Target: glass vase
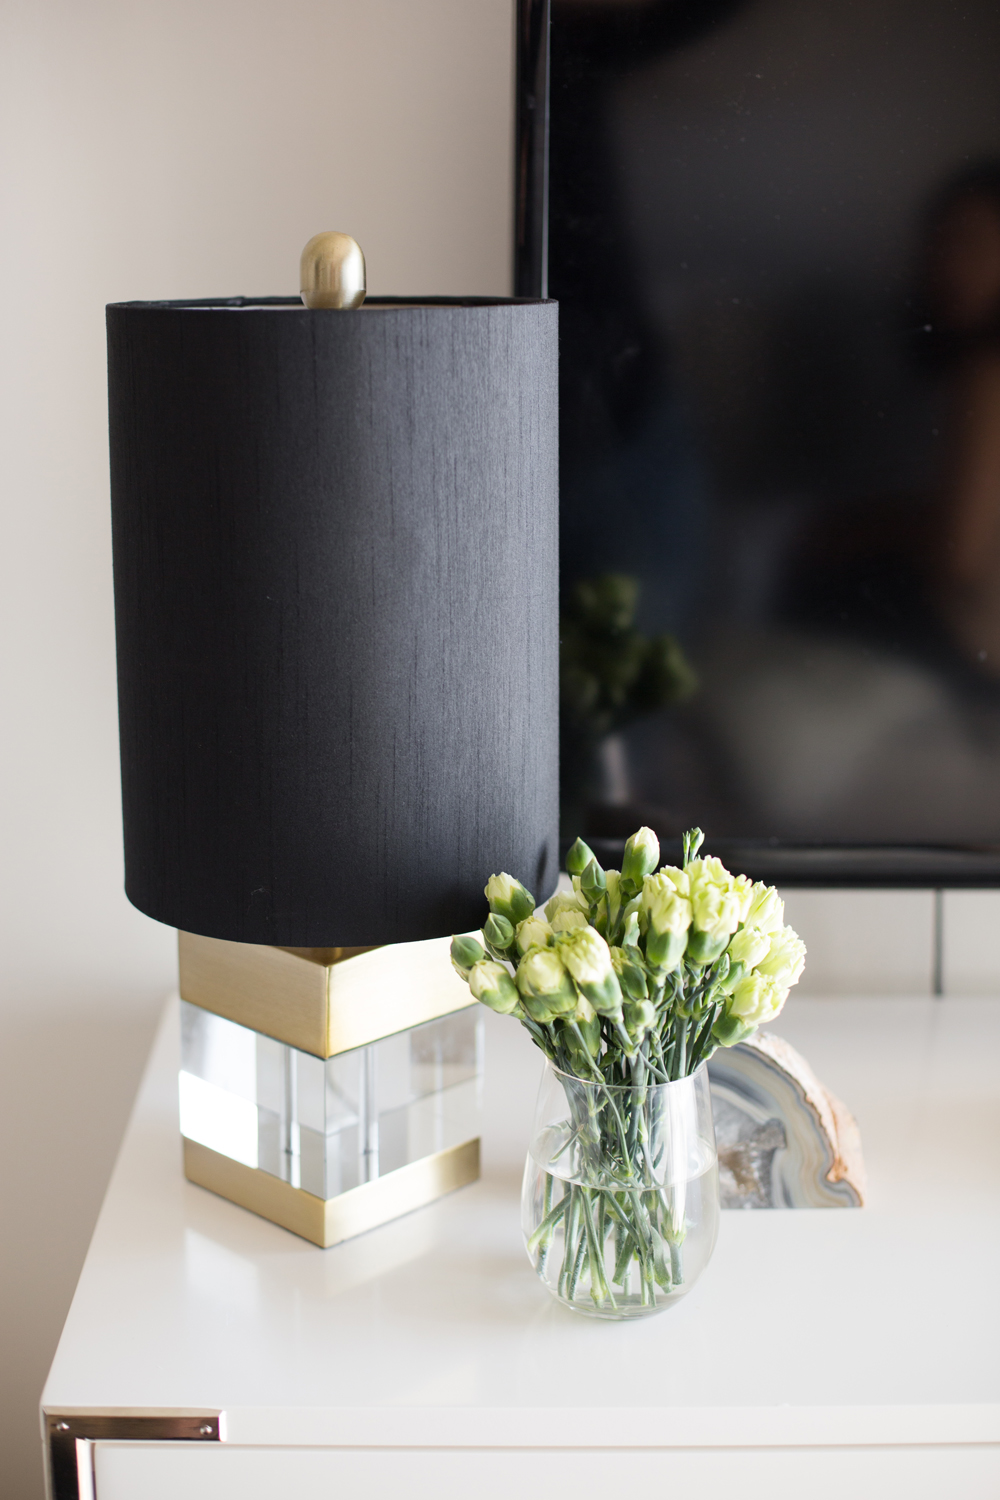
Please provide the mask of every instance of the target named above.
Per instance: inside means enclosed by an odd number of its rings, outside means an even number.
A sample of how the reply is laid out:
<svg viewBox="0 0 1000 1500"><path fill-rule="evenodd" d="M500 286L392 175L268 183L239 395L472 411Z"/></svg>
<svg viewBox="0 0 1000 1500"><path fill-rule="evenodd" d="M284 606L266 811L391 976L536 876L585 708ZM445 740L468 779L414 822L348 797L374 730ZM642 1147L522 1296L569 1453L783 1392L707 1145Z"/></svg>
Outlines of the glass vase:
<svg viewBox="0 0 1000 1500"><path fill-rule="evenodd" d="M640 1318L663 1311L691 1290L712 1254L718 1230L719 1197L717 1160L708 1075L703 1065L693 1075L671 1083L624 1087L584 1081L546 1064L539 1092L523 1183L522 1224L528 1254L542 1282L557 1300L574 1311L602 1319Z"/></svg>

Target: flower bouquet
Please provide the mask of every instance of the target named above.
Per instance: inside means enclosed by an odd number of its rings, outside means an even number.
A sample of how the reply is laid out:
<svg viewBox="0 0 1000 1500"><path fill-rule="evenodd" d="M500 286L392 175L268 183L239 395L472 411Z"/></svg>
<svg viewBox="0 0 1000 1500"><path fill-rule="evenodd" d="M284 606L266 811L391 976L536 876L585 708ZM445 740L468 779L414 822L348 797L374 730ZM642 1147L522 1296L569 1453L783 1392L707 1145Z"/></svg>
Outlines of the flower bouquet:
<svg viewBox="0 0 1000 1500"><path fill-rule="evenodd" d="M555 894L540 913L526 888L507 874L492 875L484 891L491 911L479 937L454 937L450 951L454 966L482 1004L519 1019L547 1060L525 1174L523 1214L528 1252L543 1282L567 1306L601 1317L636 1317L658 1311L688 1291L712 1253L717 1228L718 1183L706 1062L718 1046L731 1046L777 1015L804 965L805 946L783 919L783 904L774 888L729 873L718 859L698 857L703 837L697 828L684 837L683 867L659 866L659 844L653 831L643 827L626 842L622 871L604 870L586 844L577 839L566 860L573 888Z"/></svg>

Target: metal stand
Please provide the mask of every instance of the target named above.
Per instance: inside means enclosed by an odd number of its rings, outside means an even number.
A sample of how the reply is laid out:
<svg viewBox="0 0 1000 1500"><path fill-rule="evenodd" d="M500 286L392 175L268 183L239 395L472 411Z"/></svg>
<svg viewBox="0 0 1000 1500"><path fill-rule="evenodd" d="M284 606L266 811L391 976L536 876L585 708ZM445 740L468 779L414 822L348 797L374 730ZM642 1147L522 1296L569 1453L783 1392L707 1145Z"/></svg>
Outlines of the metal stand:
<svg viewBox="0 0 1000 1500"><path fill-rule="evenodd" d="M944 889L934 889L932 969L932 993L935 998L944 998Z"/></svg>

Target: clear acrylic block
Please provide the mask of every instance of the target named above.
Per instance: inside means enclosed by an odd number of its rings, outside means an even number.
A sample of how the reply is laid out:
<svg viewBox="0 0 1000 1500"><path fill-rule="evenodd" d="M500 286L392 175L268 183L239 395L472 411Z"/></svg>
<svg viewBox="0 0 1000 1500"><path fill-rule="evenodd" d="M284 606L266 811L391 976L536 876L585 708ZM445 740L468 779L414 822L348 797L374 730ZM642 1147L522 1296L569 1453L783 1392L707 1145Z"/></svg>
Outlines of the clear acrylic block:
<svg viewBox="0 0 1000 1500"><path fill-rule="evenodd" d="M323 1060L182 1000L182 1044L180 1082L181 1131L184 1136L242 1164L261 1170L326 1201L419 1160L477 1138L480 1132L483 1045L480 1008L470 1007Z"/></svg>

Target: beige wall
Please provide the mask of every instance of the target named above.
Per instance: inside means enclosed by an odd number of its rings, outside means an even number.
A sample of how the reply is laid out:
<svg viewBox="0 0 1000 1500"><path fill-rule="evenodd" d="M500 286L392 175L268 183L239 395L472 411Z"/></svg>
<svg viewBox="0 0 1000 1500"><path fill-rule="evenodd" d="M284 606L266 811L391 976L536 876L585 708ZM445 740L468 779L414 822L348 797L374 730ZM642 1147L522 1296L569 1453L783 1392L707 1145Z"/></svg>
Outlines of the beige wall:
<svg viewBox="0 0 1000 1500"><path fill-rule="evenodd" d="M300 246L318 229L347 228L365 247L373 292L504 293L510 290L512 0L5 0L0 12L0 170L2 174L0 467L2 658L2 992L0 1004L0 1496L20 1500L42 1493L35 1409L139 1073L156 1003L174 981L173 934L132 911L122 893L107 473L103 306L109 299L296 292Z"/></svg>

